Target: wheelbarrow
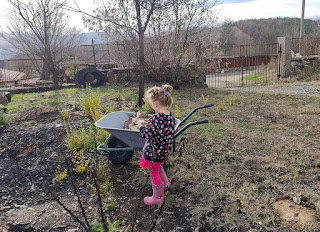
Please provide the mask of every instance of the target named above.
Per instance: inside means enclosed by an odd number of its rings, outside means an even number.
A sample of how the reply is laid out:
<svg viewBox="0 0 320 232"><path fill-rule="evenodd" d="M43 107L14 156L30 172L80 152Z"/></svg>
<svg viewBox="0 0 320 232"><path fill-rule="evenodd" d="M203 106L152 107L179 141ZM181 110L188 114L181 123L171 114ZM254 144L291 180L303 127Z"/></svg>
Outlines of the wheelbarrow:
<svg viewBox="0 0 320 232"><path fill-rule="evenodd" d="M95 122L95 126L106 130L111 134L102 145L101 143L97 148L97 150L105 153L110 161L114 164L125 164L130 160L133 155L134 151L142 151L145 141L138 130L123 129L124 124L135 112L116 111L108 114L99 120ZM178 130L179 127L184 124L189 117L198 110L201 109L211 107L214 105L210 104L208 105L200 106L194 109L182 120L175 119L175 127L176 131L174 136L174 140L176 138L188 128L188 127L199 124L208 123L208 120L204 120L191 122L184 126L182 129ZM175 141L173 147L171 154L175 152Z"/></svg>

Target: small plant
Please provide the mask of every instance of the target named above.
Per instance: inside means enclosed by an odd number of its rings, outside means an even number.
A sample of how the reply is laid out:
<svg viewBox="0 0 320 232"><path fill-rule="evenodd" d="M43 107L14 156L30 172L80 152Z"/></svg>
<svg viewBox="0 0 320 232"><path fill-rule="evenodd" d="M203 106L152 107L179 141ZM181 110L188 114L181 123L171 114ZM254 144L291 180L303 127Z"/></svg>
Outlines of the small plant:
<svg viewBox="0 0 320 232"><path fill-rule="evenodd" d="M152 109L152 104L144 98L143 97L143 101L146 103L143 105L143 111L149 114L154 114L155 112L153 108Z"/></svg>
<svg viewBox="0 0 320 232"><path fill-rule="evenodd" d="M236 97L232 91L231 94L229 97L229 105L232 106L234 105L236 101Z"/></svg>
<svg viewBox="0 0 320 232"><path fill-rule="evenodd" d="M9 120L6 114L2 111L0 111L0 125L9 125Z"/></svg>
<svg viewBox="0 0 320 232"><path fill-rule="evenodd" d="M60 182L66 178L67 176L67 169L64 169L62 172L61 167L59 164L57 168L55 171L55 174L56 172L54 179L53 177L52 183L55 184L56 182Z"/></svg>
<svg viewBox="0 0 320 232"><path fill-rule="evenodd" d="M98 121L100 119L105 116L99 108L98 107L95 109L90 109L91 111L91 117L94 121Z"/></svg>
<svg viewBox="0 0 320 232"><path fill-rule="evenodd" d="M180 110L176 104L175 107L175 113L174 113L176 118L181 118L182 117L181 114Z"/></svg>
<svg viewBox="0 0 320 232"><path fill-rule="evenodd" d="M90 162L90 159L86 158L84 154L83 150L78 151L80 152L74 152L74 155L72 161L74 164L74 168L73 170L78 174L82 174L87 168Z"/></svg>
<svg viewBox="0 0 320 232"><path fill-rule="evenodd" d="M66 125L67 137L66 142L67 146L69 149L78 151L81 150L90 151L94 150L97 144L95 143L103 143L110 134L107 131L100 128L93 128L93 127L89 122L89 124L81 122L80 127L81 128L75 128L68 122Z"/></svg>
<svg viewBox="0 0 320 232"><path fill-rule="evenodd" d="M95 148L94 131L91 125L84 125L82 122L79 129L72 127L70 123L66 124L67 137L66 142L69 149L78 151L82 149L86 151L90 151Z"/></svg>
<svg viewBox="0 0 320 232"><path fill-rule="evenodd" d="M76 57L75 56L74 62L69 58L71 57L68 57L69 61L69 64L70 66L68 70L68 73L71 79L74 79L77 72L80 71L80 66L78 62L78 58Z"/></svg>
<svg viewBox="0 0 320 232"><path fill-rule="evenodd" d="M29 126L33 123L30 121L26 121L22 123L24 124L22 125Z"/></svg>
<svg viewBox="0 0 320 232"><path fill-rule="evenodd" d="M171 196L168 196L166 200L167 202L168 207L177 207L181 204L179 203L183 200L180 198L175 197Z"/></svg>
<svg viewBox="0 0 320 232"><path fill-rule="evenodd" d="M94 93L94 92L90 86L86 88L86 93L81 97L80 98L80 103L84 111L87 115L88 116L94 119L95 121L99 119L96 119L102 115L100 108L99 110L100 104L101 102L99 97L99 93Z"/></svg>
<svg viewBox="0 0 320 232"><path fill-rule="evenodd" d="M109 182L105 182L101 184L100 183L99 187L100 192L103 196L107 198L110 195L111 191L111 183ZM94 192L91 195L91 197L95 197L97 193L97 188L92 184L88 182L87 183L88 187ZM112 200L109 201L112 202Z"/></svg>
<svg viewBox="0 0 320 232"><path fill-rule="evenodd" d="M205 97L202 93L202 98L205 106L206 105L207 105L209 97L209 95L208 95ZM208 108L205 108L204 111L204 115L207 116L208 112Z"/></svg>
<svg viewBox="0 0 320 232"><path fill-rule="evenodd" d="M108 218L106 218L106 221L108 225L109 230L108 231L110 232L123 231L120 226L120 221L117 221L113 222ZM100 222L96 220L93 220L90 224L91 229L96 232L105 232L103 228L103 224Z"/></svg>
<svg viewBox="0 0 320 232"><path fill-rule="evenodd" d="M70 110L60 110L60 113L64 121L66 121L70 118L71 112Z"/></svg>
<svg viewBox="0 0 320 232"><path fill-rule="evenodd" d="M216 110L216 112L225 111L226 109L225 102L224 101L220 101L219 103L218 101L218 106Z"/></svg>
<svg viewBox="0 0 320 232"><path fill-rule="evenodd" d="M115 110L117 106L117 104L112 104L114 105L106 105L104 109L105 110L105 114L107 114L115 111Z"/></svg>

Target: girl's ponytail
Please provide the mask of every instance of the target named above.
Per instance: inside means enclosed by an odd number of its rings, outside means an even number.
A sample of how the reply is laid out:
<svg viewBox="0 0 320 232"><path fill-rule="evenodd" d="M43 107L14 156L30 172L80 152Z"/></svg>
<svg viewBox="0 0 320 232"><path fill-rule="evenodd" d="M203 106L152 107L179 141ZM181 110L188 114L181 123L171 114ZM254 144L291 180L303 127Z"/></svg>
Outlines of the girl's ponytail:
<svg viewBox="0 0 320 232"><path fill-rule="evenodd" d="M170 109L172 105L173 101L172 96L173 91L173 87L171 85L167 84L160 87L153 87L149 89L146 93L146 97L150 102L153 101L157 101L161 103L162 105L166 106Z"/></svg>
<svg viewBox="0 0 320 232"><path fill-rule="evenodd" d="M171 95L173 91L173 87L171 85L165 84L167 85L163 85L162 88L163 88L165 92L170 93L170 95Z"/></svg>

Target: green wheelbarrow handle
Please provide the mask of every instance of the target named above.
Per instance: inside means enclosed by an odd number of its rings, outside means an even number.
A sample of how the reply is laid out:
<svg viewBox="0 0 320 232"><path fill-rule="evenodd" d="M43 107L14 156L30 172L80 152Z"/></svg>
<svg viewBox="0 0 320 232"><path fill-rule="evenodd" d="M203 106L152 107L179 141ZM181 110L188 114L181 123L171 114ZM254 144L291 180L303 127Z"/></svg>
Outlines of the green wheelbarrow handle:
<svg viewBox="0 0 320 232"><path fill-rule="evenodd" d="M113 148L105 147L105 143L101 144L97 147L98 152L99 151L104 151L108 152L117 151L135 151L140 150L142 149L138 149L130 147Z"/></svg>

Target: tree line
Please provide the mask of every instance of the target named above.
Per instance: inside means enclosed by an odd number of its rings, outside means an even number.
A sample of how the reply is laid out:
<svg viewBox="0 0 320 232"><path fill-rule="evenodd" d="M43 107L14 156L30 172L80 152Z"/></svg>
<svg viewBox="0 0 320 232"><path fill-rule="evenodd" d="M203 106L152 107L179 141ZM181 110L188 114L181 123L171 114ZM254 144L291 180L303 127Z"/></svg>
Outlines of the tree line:
<svg viewBox="0 0 320 232"><path fill-rule="evenodd" d="M246 35L249 36L250 40L246 39L247 43L274 43L277 41L277 37L287 37L298 38L300 34L300 18L291 18L287 17L283 18L278 17L278 18L249 19L245 20L233 21L230 19L225 20L223 24L220 27L220 31L221 31L219 39L221 44L238 45L239 41L243 44L244 39L236 36L236 30L239 30ZM305 19L304 23L305 27L304 35L308 37L320 37L320 19Z"/></svg>

